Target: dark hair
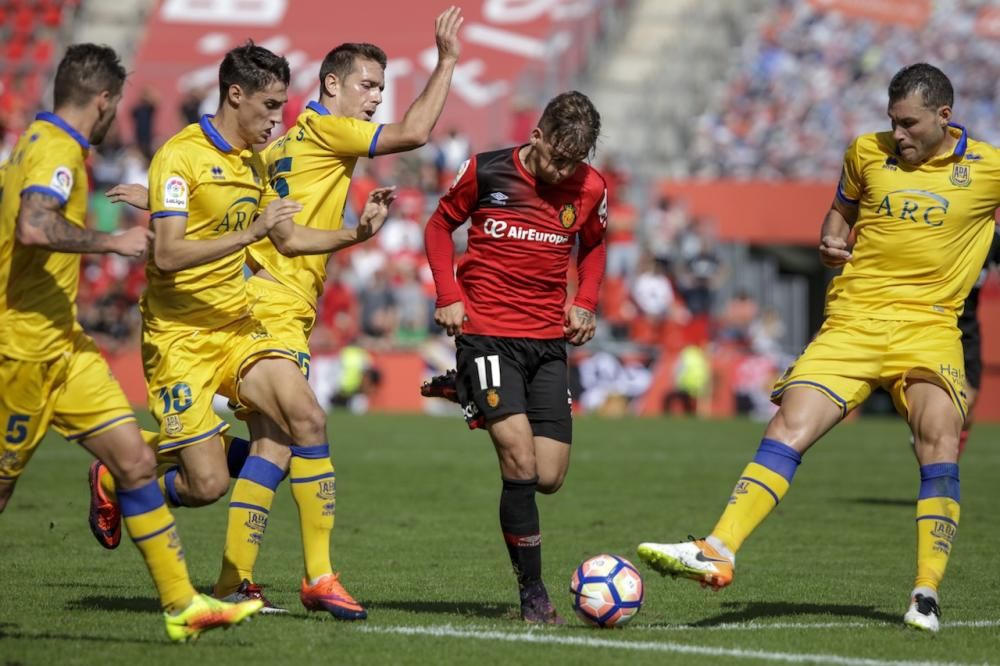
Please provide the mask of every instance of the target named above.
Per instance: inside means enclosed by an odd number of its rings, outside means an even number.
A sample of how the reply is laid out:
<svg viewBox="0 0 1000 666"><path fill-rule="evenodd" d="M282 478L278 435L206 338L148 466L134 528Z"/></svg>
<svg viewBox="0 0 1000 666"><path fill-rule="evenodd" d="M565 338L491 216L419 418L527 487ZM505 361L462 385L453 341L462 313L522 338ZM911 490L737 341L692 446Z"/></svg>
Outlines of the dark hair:
<svg viewBox="0 0 1000 666"><path fill-rule="evenodd" d="M920 92L924 106L932 109L936 109L942 106L952 106L954 101L954 94L952 84L946 75L939 69L929 64L923 63L918 63L904 67L895 74L890 82L888 90L890 104L900 100L915 92Z"/></svg>
<svg viewBox="0 0 1000 666"><path fill-rule="evenodd" d="M376 61L384 70L387 64L387 57L384 51L379 47L369 43L344 43L331 50L325 57L321 65L319 75L320 89L322 94L326 77L332 73L342 80L348 76L352 70L356 59L367 59Z"/></svg>
<svg viewBox="0 0 1000 666"><path fill-rule="evenodd" d="M280 81L287 86L290 81L290 68L287 60L265 48L257 45L250 39L244 44L232 49L226 54L219 68L219 80L220 100L223 101L227 98L229 87L238 84L245 94L251 95L267 87L276 81Z"/></svg>
<svg viewBox="0 0 1000 666"><path fill-rule="evenodd" d="M582 159L591 155L595 149L601 126L600 115L587 96L577 91L570 91L558 95L547 104L537 126L542 130L545 139L556 151L567 157L578 157Z"/></svg>
<svg viewBox="0 0 1000 666"><path fill-rule="evenodd" d="M65 105L77 106L84 105L94 97L105 91L115 95L121 93L126 77L126 72L116 52L111 47L89 43L69 45L56 70L54 89L54 107L59 108Z"/></svg>

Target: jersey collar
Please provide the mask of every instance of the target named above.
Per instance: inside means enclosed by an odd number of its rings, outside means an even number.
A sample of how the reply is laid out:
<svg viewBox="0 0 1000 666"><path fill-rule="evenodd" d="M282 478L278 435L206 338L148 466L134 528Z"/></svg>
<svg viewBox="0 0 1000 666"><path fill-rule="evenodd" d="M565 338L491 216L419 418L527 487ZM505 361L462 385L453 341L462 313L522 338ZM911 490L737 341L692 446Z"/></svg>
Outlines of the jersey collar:
<svg viewBox="0 0 1000 666"><path fill-rule="evenodd" d="M36 115L36 120L48 122L58 127L71 136L76 141L77 141L84 150L89 150L91 146L88 140L84 138L81 134L60 117L54 113L48 112L41 112Z"/></svg>
<svg viewBox="0 0 1000 666"><path fill-rule="evenodd" d="M307 104L307 108L321 115L331 115L331 112L327 108L317 101L311 101Z"/></svg>
<svg viewBox="0 0 1000 666"><path fill-rule="evenodd" d="M215 116L211 114L205 114L199 119L199 124L205 135L215 147L221 151L226 153L234 151L234 147L221 135L211 122Z"/></svg>
<svg viewBox="0 0 1000 666"><path fill-rule="evenodd" d="M965 127L956 123L948 123L949 128L954 128L960 130L961 134L956 144L953 155L959 157L964 157L967 147L968 138L967 135L967 131Z"/></svg>

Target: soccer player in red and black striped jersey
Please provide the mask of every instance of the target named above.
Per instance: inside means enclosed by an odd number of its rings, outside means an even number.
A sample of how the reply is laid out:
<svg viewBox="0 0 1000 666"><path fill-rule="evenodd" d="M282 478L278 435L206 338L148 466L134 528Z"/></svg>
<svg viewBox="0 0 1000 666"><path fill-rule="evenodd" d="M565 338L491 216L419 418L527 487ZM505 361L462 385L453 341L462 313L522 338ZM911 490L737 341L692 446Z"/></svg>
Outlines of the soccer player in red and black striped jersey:
<svg viewBox="0 0 1000 666"><path fill-rule="evenodd" d="M594 336L598 292L604 274L607 194L604 178L584 161L592 155L600 129L600 116L588 98L579 92L566 92L549 101L527 145L478 154L467 162L426 226L425 246L437 290L435 321L457 340L457 395L471 427L485 426L496 448L501 471L500 525L519 584L522 616L527 622L563 624L550 601L541 577L541 539L535 491L551 494L562 485L569 463L572 434L571 400L568 388L566 342L581 346ZM454 274L453 231L471 219L467 251ZM577 246L578 287L573 303L566 305L570 257Z"/></svg>

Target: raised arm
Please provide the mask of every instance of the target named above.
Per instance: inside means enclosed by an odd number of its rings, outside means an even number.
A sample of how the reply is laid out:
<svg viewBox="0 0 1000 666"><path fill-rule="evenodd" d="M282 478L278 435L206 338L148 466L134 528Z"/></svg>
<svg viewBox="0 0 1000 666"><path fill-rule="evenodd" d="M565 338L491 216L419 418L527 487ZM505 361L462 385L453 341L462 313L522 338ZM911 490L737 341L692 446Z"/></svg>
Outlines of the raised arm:
<svg viewBox="0 0 1000 666"><path fill-rule="evenodd" d="M375 235L382 227L388 215L389 209L395 198L395 187L375 188L369 195L359 220L358 226L353 229L323 230L296 224L290 220L277 224L269 233L271 240L280 253L286 256L295 256L333 253L367 240Z"/></svg>
<svg viewBox="0 0 1000 666"><path fill-rule="evenodd" d="M30 191L21 194L21 204L16 225L15 238L21 245L39 247L58 252L73 253L115 253L129 257L140 257L145 254L151 234L145 227L133 227L119 234L110 234L76 226L65 219L62 213L62 203L56 196L40 191Z"/></svg>
<svg viewBox="0 0 1000 666"><path fill-rule="evenodd" d="M435 36L438 53L438 61L424 89L411 105L400 122L386 125L382 128L373 154L380 155L411 150L427 143L444 106L460 51L460 43L456 35L463 21L460 8L452 6L436 18L435 25Z"/></svg>
<svg viewBox="0 0 1000 666"><path fill-rule="evenodd" d="M839 198L835 198L824 220L821 230L821 240L819 248L821 262L826 266L832 268L839 268L846 264L852 256L849 246L849 239L858 214L858 208L856 204L846 203Z"/></svg>
<svg viewBox="0 0 1000 666"><path fill-rule="evenodd" d="M155 233L153 248L153 261L158 269L165 272L174 272L205 264L238 251L264 237L275 225L285 221L290 221L301 208L299 203L289 199L276 199L252 222L244 229L221 235L217 238L193 240L185 238L187 217L180 215L170 215L154 218L153 222Z"/></svg>

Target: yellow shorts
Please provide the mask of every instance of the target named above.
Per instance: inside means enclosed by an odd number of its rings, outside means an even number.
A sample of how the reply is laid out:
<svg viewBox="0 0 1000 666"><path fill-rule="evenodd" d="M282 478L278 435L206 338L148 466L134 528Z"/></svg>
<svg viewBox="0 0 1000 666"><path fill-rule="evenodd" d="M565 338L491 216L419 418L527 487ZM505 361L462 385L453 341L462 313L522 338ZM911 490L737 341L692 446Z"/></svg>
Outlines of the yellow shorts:
<svg viewBox="0 0 1000 666"><path fill-rule="evenodd" d="M905 417L909 411L904 392L908 380L919 379L935 383L946 391L964 419L967 411L966 382L960 332L956 324L938 320L906 321L892 321L839 316L832 316L827 319L816 337L797 360L775 384L771 397L773 402L780 403L783 392L789 387L804 386L820 391L841 408L844 416L863 402L878 385L890 392L897 410Z"/></svg>
<svg viewBox="0 0 1000 666"><path fill-rule="evenodd" d="M0 424L4 429L4 436L0 442L0 481L13 481L19 477L50 425L66 439L78 442L136 420L134 414L122 390L93 341L82 332L74 337L72 350L48 361L26 361L0 356Z"/></svg>
<svg viewBox="0 0 1000 666"><path fill-rule="evenodd" d="M252 306L252 315L263 324L271 335L283 345L295 353L304 374L308 377L310 355L308 343L309 337L315 324L316 314L315 310L291 289L275 281L253 276L247 283L247 290Z"/></svg>
<svg viewBox="0 0 1000 666"><path fill-rule="evenodd" d="M219 393L232 400L237 399L240 380L254 363L263 358L278 357L296 361L295 355L271 335L259 321L248 316L221 329L209 330L188 327L156 329L148 325L143 330L142 354L148 389L148 406L160 426L158 449L159 453L172 453L184 447L200 443L227 430L229 426L213 411L212 402L215 394Z"/></svg>

